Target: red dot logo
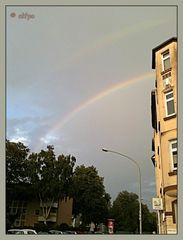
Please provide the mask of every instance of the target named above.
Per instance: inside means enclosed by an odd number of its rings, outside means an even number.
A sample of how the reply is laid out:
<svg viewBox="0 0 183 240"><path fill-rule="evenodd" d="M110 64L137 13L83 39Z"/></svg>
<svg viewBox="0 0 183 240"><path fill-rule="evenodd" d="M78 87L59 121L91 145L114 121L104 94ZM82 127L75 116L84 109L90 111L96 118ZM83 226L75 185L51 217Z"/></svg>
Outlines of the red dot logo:
<svg viewBox="0 0 183 240"><path fill-rule="evenodd" d="M15 14L17 13L13 12L9 15L13 18L17 15Z"/></svg>

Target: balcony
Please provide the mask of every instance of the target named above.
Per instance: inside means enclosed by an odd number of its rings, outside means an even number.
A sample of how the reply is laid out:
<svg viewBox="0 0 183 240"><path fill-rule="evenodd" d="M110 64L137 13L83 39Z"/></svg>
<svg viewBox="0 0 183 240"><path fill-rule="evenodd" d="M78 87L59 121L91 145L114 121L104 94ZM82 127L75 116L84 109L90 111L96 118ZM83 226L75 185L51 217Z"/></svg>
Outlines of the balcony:
<svg viewBox="0 0 183 240"><path fill-rule="evenodd" d="M161 72L161 74L163 78L164 79L168 77L171 77L171 73L172 69L171 67Z"/></svg>
<svg viewBox="0 0 183 240"><path fill-rule="evenodd" d="M177 197L177 185L171 185L164 187L164 190L165 194L166 194L171 197Z"/></svg>
<svg viewBox="0 0 183 240"><path fill-rule="evenodd" d="M56 222L56 215L57 214L51 213L47 220L47 222ZM39 222L44 222L45 220L45 218L43 216L39 216L38 219Z"/></svg>
<svg viewBox="0 0 183 240"><path fill-rule="evenodd" d="M55 202L51 204L51 202L42 202L44 203L40 202L40 207L51 207L49 206L56 208L58 208L58 204L59 203Z"/></svg>

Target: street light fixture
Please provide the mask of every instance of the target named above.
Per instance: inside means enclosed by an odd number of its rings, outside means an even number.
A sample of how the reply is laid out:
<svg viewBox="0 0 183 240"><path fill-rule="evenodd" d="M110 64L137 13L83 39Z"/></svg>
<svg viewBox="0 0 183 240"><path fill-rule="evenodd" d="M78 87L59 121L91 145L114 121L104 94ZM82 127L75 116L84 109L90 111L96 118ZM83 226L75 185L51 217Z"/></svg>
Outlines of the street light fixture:
<svg viewBox="0 0 183 240"><path fill-rule="evenodd" d="M141 198L142 200L141 195L141 172L139 164L132 158L126 155L119 152L118 152L104 148L102 148L102 151L106 152L110 152L127 158L134 163L135 163L136 167L137 165L139 176L139 233L142 234L142 209Z"/></svg>

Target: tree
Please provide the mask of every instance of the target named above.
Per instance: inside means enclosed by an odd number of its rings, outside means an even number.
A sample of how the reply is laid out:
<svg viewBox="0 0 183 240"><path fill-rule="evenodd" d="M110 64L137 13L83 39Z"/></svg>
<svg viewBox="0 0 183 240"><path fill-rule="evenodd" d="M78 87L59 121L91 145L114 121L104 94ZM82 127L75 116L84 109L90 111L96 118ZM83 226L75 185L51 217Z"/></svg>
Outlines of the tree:
<svg viewBox="0 0 183 240"><path fill-rule="evenodd" d="M6 140L6 222L7 228L11 226L14 222L16 218L20 215L20 212L16 211L14 212L10 211L11 203L12 205L12 200L24 200L28 198L30 198L30 192L27 190L29 186L26 179L27 175L26 159L30 151L27 146L20 142L17 143Z"/></svg>
<svg viewBox="0 0 183 240"><path fill-rule="evenodd" d="M142 220L143 232L150 233L154 232L153 231L157 232L156 214L155 212L150 212L147 206L148 205L142 204Z"/></svg>
<svg viewBox="0 0 183 240"><path fill-rule="evenodd" d="M139 207L138 199L138 195L137 195L134 193L129 193L126 191L122 191L124 192L120 192L115 200L114 199L113 205L111 211L111 217L115 219L115 226L116 230L127 232L134 233L138 230L138 205Z"/></svg>
<svg viewBox="0 0 183 240"><path fill-rule="evenodd" d="M94 166L86 167L83 165L76 167L73 177L73 185L74 207L74 214L76 215L80 213L82 214L82 221L84 225L92 222L96 223L100 223L105 221L108 214L108 209L110 200L110 196L105 191L104 185L103 182L104 179L98 175L98 172Z"/></svg>
<svg viewBox="0 0 183 240"><path fill-rule="evenodd" d="M56 159L53 146L48 146L46 151L42 150L38 153L31 153L30 155L30 150L24 144L19 142L18 143L10 142L8 139L6 142L6 191L7 205L6 203L7 211L7 225L12 225L18 213L12 215L10 210L9 212L12 199L20 201L27 200L31 200L31 198L37 198L40 200L40 204L42 208L43 216L46 224L50 211L54 201L59 199L63 199L71 196L73 170L76 160L73 156L67 155L69 156L59 155Z"/></svg>
<svg viewBox="0 0 183 240"><path fill-rule="evenodd" d="M44 219L44 223L46 224L48 219L51 208L55 200L67 198L67 197L71 196L71 189L73 172L73 168L75 164L76 160L73 156L67 155L69 156L59 155L57 159L54 152L54 146L47 146L47 151L41 150L41 153L32 153L27 160L28 178L33 190L36 194L40 201L40 206L42 207L42 211Z"/></svg>
<svg viewBox="0 0 183 240"><path fill-rule="evenodd" d="M134 193L130 193L126 191L124 191L119 193L116 199L114 200L113 205L111 209L111 217L115 219L115 226L116 230L121 231L132 233L135 233L139 231L139 206L138 195ZM148 209L147 205L143 204L142 205L142 231L147 233L151 233L156 230L156 217L153 212L152 214Z"/></svg>
<svg viewBox="0 0 183 240"><path fill-rule="evenodd" d="M30 150L24 144L20 142L16 143L15 142L11 142L8 140L6 140L6 184L8 185L21 183L25 182L26 176L26 166L25 161L28 155Z"/></svg>

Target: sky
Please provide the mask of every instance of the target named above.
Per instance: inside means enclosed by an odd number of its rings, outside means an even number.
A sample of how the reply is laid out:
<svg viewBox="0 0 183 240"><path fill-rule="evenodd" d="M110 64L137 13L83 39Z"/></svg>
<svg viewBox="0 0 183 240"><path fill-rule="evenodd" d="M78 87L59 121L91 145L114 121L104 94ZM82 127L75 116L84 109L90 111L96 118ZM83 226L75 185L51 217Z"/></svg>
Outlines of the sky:
<svg viewBox="0 0 183 240"><path fill-rule="evenodd" d="M172 6L124 6L108 7L40 6L8 6L6 17L6 131L7 139L16 142L20 141L30 148L31 152L38 152L42 149L46 149L46 145L54 145L56 154L72 155L76 157L76 165L95 166L100 176L104 177L105 188L114 200L119 192L124 190L138 194L138 170L136 165L127 158L111 153L104 153L101 148L107 148L127 155L135 160L139 165L141 170L142 190L143 203L147 204L151 208L152 197L156 197L154 167L151 160L153 130L151 124L151 91L155 86L155 72L152 68L152 49L168 39L177 35L176 30L176 8Z"/></svg>

